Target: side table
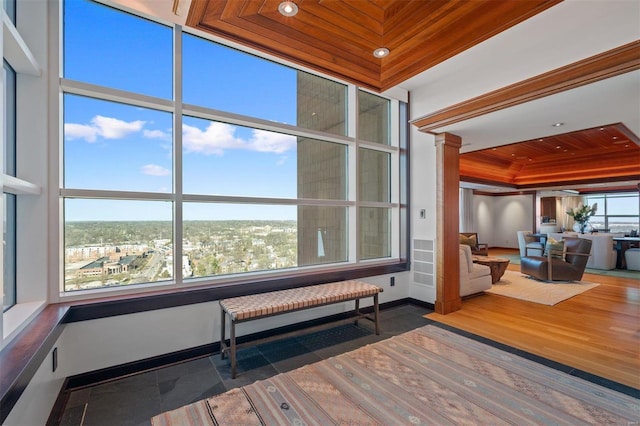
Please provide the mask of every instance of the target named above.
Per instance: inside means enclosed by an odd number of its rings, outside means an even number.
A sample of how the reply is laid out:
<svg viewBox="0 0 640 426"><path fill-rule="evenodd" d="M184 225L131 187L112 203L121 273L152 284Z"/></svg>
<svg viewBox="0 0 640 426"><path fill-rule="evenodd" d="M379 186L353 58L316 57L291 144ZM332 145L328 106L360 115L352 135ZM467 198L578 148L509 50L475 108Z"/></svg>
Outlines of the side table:
<svg viewBox="0 0 640 426"><path fill-rule="evenodd" d="M472 257L472 261L479 264L489 266L491 270L492 284L495 284L503 275L506 270L510 260L505 258L494 257L473 255Z"/></svg>

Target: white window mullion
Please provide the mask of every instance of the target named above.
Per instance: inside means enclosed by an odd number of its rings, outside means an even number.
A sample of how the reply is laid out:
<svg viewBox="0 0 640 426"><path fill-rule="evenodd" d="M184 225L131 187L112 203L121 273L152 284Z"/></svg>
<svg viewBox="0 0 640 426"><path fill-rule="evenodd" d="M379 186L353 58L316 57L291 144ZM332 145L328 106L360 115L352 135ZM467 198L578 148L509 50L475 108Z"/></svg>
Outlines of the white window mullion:
<svg viewBox="0 0 640 426"><path fill-rule="evenodd" d="M349 208L348 229L349 252L348 259L353 262L357 262L360 260L359 245L359 239L360 235L359 228L359 209L358 188L358 175L359 163L358 159L359 147L359 142L357 133L359 116L358 111L358 88L353 85L348 85L348 135L355 138L355 143L349 147L348 164L348 199L355 202L355 206Z"/></svg>
<svg viewBox="0 0 640 426"><path fill-rule="evenodd" d="M399 149L400 141L400 118L399 101L392 99L390 103L391 110L390 113L390 145L397 148L391 155L390 180L390 190L391 188L390 201L396 206L400 204L400 153ZM401 226L400 211L398 207L391 208L390 220L391 220L390 238L391 244L391 258L397 258L400 254L400 243L401 239L399 234Z"/></svg>
<svg viewBox="0 0 640 426"><path fill-rule="evenodd" d="M182 108L183 104L182 79L182 26L175 25L173 35L173 82L174 100L173 123L173 154L174 160L173 164L174 200L174 215L173 219L174 235L173 259L174 271L173 271L175 283L179 286L183 284L183 263L182 259L183 253L183 184L183 179L182 172L183 168L182 157Z"/></svg>

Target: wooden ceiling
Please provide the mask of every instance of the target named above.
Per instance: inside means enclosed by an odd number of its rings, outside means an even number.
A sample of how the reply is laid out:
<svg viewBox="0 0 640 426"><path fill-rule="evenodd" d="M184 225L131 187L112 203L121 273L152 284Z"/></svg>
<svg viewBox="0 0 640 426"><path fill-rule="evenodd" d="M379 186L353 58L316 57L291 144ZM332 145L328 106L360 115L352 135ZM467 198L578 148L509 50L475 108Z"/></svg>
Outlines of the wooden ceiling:
<svg viewBox="0 0 640 426"><path fill-rule="evenodd" d="M279 0L192 0L186 25L219 36L376 91L384 91L539 13L562 0L357 0L294 0L300 10L294 17L285 17L278 12ZM373 51L382 46L391 51L387 57L379 59L373 56Z"/></svg>
<svg viewBox="0 0 640 426"><path fill-rule="evenodd" d="M637 185L631 182L640 179L640 139L622 124L618 123L599 127L466 153L460 155L460 180L470 182L506 186L518 189L537 188L547 186L591 184L598 182L608 182L618 189L637 189Z"/></svg>

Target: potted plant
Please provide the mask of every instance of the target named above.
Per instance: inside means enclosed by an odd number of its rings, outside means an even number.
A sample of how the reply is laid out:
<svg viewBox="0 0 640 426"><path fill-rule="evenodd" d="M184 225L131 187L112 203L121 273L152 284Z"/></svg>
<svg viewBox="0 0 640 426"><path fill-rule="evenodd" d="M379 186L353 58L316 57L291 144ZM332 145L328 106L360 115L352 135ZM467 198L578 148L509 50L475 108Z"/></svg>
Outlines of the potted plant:
<svg viewBox="0 0 640 426"><path fill-rule="evenodd" d="M580 203L577 207L568 209L566 213L573 218L575 223L574 230L583 234L589 225L589 220L597 211L597 203L595 203L591 206Z"/></svg>

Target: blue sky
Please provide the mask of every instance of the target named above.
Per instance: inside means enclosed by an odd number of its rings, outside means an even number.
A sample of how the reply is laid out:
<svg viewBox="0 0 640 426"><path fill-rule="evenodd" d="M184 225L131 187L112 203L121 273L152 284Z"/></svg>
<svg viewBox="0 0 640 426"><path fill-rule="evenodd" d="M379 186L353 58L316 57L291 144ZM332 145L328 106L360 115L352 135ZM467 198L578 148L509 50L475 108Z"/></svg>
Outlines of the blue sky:
<svg viewBox="0 0 640 426"><path fill-rule="evenodd" d="M64 95L65 168L64 184L65 188L117 190L167 193L172 191L173 174L172 145L172 114L164 112L72 95ZM65 45L64 74L66 78L172 100L172 29L83 0L70 0L65 3ZM296 137L189 117L184 117L183 135L183 188L185 193L296 198ZM284 123L296 124L296 71L186 34L183 39L183 82L184 102ZM168 220L166 203L77 200L66 203L65 220ZM190 208L192 219L295 219L295 209L284 207L246 209L242 206L214 206Z"/></svg>

